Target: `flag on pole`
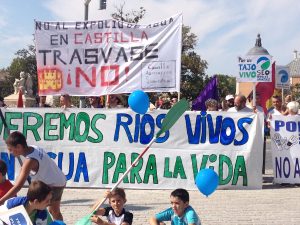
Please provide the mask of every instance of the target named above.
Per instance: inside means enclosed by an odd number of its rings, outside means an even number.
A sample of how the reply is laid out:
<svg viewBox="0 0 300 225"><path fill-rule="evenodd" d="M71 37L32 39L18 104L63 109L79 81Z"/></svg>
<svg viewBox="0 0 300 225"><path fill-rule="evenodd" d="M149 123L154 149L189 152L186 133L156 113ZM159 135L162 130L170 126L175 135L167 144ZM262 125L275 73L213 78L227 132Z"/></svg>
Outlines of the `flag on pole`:
<svg viewBox="0 0 300 225"><path fill-rule="evenodd" d="M208 83L198 96L193 102L192 106L192 110L199 110L204 111L206 110L205 101L210 98L217 100L218 100L217 78L216 74Z"/></svg>
<svg viewBox="0 0 300 225"><path fill-rule="evenodd" d="M258 82L256 86L256 94L259 94L261 103L261 107L264 109L264 113L267 114L267 110L266 103L273 95L275 88L275 72L276 74L275 66L275 62L273 62L272 67L272 82ZM252 91L249 95L249 96L253 95L253 93Z"/></svg>
<svg viewBox="0 0 300 225"><path fill-rule="evenodd" d="M19 92L18 101L17 102L17 106L18 108L22 108L23 106L23 101L22 94L23 96L22 91L20 88Z"/></svg>

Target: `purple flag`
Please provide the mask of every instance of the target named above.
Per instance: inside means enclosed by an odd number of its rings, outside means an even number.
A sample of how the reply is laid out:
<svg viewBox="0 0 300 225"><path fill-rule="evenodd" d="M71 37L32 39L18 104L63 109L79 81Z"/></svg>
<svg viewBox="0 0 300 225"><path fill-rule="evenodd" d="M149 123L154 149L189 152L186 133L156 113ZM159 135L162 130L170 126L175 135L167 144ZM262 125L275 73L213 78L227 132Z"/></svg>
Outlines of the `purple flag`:
<svg viewBox="0 0 300 225"><path fill-rule="evenodd" d="M214 99L218 101L218 97L217 82L217 76L214 76L208 83L198 96L193 102L192 106L192 110L197 110L206 111L205 101L210 98Z"/></svg>

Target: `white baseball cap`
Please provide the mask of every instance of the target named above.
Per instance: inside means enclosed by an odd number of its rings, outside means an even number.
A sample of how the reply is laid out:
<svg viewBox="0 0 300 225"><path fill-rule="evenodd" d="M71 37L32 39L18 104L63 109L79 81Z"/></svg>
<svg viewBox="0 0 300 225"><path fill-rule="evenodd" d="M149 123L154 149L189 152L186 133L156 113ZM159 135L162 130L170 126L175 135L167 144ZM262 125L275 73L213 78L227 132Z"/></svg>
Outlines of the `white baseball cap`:
<svg viewBox="0 0 300 225"><path fill-rule="evenodd" d="M226 102L227 101L231 99L234 99L234 96L232 95L227 95L225 98Z"/></svg>

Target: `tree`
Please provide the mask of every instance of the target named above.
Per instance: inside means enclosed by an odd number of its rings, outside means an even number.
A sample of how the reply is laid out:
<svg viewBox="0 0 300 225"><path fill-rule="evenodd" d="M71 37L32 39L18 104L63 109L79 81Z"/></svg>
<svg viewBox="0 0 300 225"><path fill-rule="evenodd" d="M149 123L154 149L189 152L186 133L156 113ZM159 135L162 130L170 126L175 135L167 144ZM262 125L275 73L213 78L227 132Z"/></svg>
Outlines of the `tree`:
<svg viewBox="0 0 300 225"><path fill-rule="evenodd" d="M209 79L205 73L205 69L207 69L207 62L200 57L194 50L196 45L197 37L194 33L191 33L191 27L183 25L182 34L182 54L181 77L181 96L187 98L185 99L191 100L195 99L208 81Z"/></svg>
<svg viewBox="0 0 300 225"><path fill-rule="evenodd" d="M219 97L220 99L224 99L226 95L230 94L234 95L236 91L236 79L237 78L226 75L219 74L218 76L217 74L218 84L218 91Z"/></svg>
<svg viewBox="0 0 300 225"><path fill-rule="evenodd" d="M12 63L11 64L8 69L9 77L8 75L4 81L6 88L5 93L6 91L6 95L9 94L13 93L14 89L12 84L14 83L15 79L16 78L20 78L19 74L22 70L26 73L30 73L32 75L33 81L33 93L36 94L37 90L37 68L36 64L35 47L32 45L28 45L28 49L24 49L18 50L16 54L15 54L17 57L13 59Z"/></svg>
<svg viewBox="0 0 300 225"><path fill-rule="evenodd" d="M292 86L291 87L291 95L292 95L294 100L299 101L300 101L300 83L298 83Z"/></svg>
<svg viewBox="0 0 300 225"><path fill-rule="evenodd" d="M6 81L7 78L5 78L9 75L7 67L6 69L2 68L4 69L0 69L0 96L2 97L9 96L7 95L11 94L10 89L11 84L10 84L7 82Z"/></svg>
<svg viewBox="0 0 300 225"><path fill-rule="evenodd" d="M115 20L124 21L129 23L133 23L137 24L142 18L144 18L146 11L143 7L140 7L139 10L133 10L130 12L124 12L125 1L124 3L119 6L115 6L116 12L111 15Z"/></svg>

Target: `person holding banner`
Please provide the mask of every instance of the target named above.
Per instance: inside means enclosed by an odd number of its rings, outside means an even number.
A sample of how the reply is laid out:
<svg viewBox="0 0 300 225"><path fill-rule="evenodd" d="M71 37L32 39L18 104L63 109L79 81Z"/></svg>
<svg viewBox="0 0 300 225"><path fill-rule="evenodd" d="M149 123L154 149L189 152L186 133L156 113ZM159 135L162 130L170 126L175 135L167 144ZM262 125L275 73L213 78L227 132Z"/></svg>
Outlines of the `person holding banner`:
<svg viewBox="0 0 300 225"><path fill-rule="evenodd" d="M253 110L246 106L247 99L246 98L244 95L237 95L236 97L235 95L234 102L234 107L230 108L229 108L227 112L253 112Z"/></svg>
<svg viewBox="0 0 300 225"><path fill-rule="evenodd" d="M109 98L109 103L108 107L111 108L124 108L125 106L124 100L122 96L120 95L110 95Z"/></svg>
<svg viewBox="0 0 300 225"><path fill-rule="evenodd" d="M228 109L233 108L234 108L234 96L231 94L227 95L226 95L224 104L225 104L223 108L223 111L228 111Z"/></svg>
<svg viewBox="0 0 300 225"><path fill-rule="evenodd" d="M33 224L34 225L48 225L52 222L52 218L46 208L50 205L51 200L52 196L52 191L50 187L41 181L33 181L29 186L28 191L26 196L22 197L14 197L9 199L5 201L4 205L0 206L0 211L4 211L18 206L23 205Z"/></svg>
<svg viewBox="0 0 300 225"><path fill-rule="evenodd" d="M258 93L256 93L256 97L255 106L253 104L253 97L252 93L250 96L248 96L249 103L250 101L250 105L248 105L248 107L253 109L254 112L259 112L264 113L264 110L262 106L261 105L261 101L260 94Z"/></svg>
<svg viewBox="0 0 300 225"><path fill-rule="evenodd" d="M289 111L287 107L287 104L291 102L292 100L293 102L293 99L291 95L288 95L284 98L284 102L282 108L283 113L281 114L285 115L289 115Z"/></svg>
<svg viewBox="0 0 300 225"><path fill-rule="evenodd" d="M282 99L280 96L276 95L272 96L272 107L274 107L268 110L268 114L267 119L268 117L268 122L272 119L272 115L284 115L285 110L283 110Z"/></svg>
<svg viewBox="0 0 300 225"><path fill-rule="evenodd" d="M171 205L173 206L155 215L155 217L151 217L150 220L150 225L163 225L165 220L166 221L171 221L171 225L201 225L201 223L199 217L195 211L189 204L189 193L184 189L176 189L171 193L170 197Z"/></svg>
<svg viewBox="0 0 300 225"><path fill-rule="evenodd" d="M287 104L293 100L291 95L287 95L284 100L285 100L285 104Z"/></svg>
<svg viewBox="0 0 300 225"><path fill-rule="evenodd" d="M0 205L4 203L8 199L16 195L23 186L29 175L32 180L39 180L50 186L52 189L53 195L49 209L53 219L64 221L60 209L60 204L63 191L66 184L66 177L60 169L55 163L42 148L35 146L28 146L25 137L20 131L16 131L11 133L6 140L6 144L9 151L11 153L16 157L21 155L25 157L25 159L21 168L18 178L16 179L15 186L8 191L0 200Z"/></svg>
<svg viewBox="0 0 300 225"><path fill-rule="evenodd" d="M299 108L299 103L295 101L292 101L287 104L288 115L291 116L296 115L300 115L298 114Z"/></svg>
<svg viewBox="0 0 300 225"><path fill-rule="evenodd" d="M44 108L52 107L50 105L46 103L47 96L39 96L39 106L37 107L46 107Z"/></svg>
<svg viewBox="0 0 300 225"><path fill-rule="evenodd" d="M73 104L72 106L71 99L70 95L66 94L63 95L61 95L60 98L60 104L61 108L65 108L63 109L70 108L76 108Z"/></svg>
<svg viewBox="0 0 300 225"><path fill-rule="evenodd" d="M95 96L89 96L88 99L88 104L87 108L103 108L103 105L100 104L100 98Z"/></svg>
<svg viewBox="0 0 300 225"><path fill-rule="evenodd" d="M205 101L206 111L218 111L218 104L217 100L210 98Z"/></svg>

